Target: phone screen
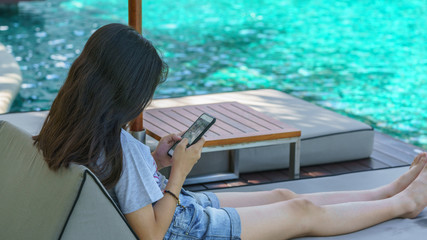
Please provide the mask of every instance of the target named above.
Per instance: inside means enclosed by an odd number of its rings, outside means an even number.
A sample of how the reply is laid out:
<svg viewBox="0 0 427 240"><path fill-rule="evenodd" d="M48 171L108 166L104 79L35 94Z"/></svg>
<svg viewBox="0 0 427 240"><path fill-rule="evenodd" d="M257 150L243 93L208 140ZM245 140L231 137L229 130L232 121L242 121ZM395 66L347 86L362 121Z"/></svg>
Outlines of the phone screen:
<svg viewBox="0 0 427 240"><path fill-rule="evenodd" d="M193 144L199 140L202 136L209 128L215 121L215 118L204 113L198 118L182 136L182 138L187 138L188 140L188 145L187 147ZM176 142L169 151L169 155L173 155L173 152L176 146L179 142Z"/></svg>
<svg viewBox="0 0 427 240"><path fill-rule="evenodd" d="M212 118L208 119L210 118L206 115L202 115L183 135L182 137L185 138L187 138L190 145L192 145L200 134L202 134L202 133L206 127L208 127L211 122Z"/></svg>

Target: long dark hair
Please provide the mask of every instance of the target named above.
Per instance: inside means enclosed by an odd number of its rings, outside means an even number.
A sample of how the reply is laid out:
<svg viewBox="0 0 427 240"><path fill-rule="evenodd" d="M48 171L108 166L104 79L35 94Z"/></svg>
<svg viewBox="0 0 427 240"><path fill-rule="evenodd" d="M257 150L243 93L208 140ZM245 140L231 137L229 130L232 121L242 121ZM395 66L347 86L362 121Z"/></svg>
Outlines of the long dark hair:
<svg viewBox="0 0 427 240"><path fill-rule="evenodd" d="M150 42L129 26L118 24L110 24L100 28L89 38L81 54L74 62L71 67L66 80L53 103L50 111L38 136L34 136L35 144L42 152L49 167L54 170L68 166L71 162L84 165L90 169L99 177L106 188L110 188L116 184L121 175L123 164L120 137L121 129L138 116L149 103L152 98L157 85L165 79L167 74L167 66L159 56L156 50ZM106 158L101 165L96 163L100 156Z"/></svg>

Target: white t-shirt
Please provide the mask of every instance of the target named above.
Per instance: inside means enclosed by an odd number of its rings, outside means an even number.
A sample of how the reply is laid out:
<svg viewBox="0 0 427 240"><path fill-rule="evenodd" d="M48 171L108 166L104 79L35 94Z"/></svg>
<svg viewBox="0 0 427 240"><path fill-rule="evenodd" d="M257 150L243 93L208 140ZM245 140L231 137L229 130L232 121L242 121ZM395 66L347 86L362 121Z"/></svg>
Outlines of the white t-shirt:
<svg viewBox="0 0 427 240"><path fill-rule="evenodd" d="M121 136L121 143L123 151L123 169L122 174L116 186L109 190L110 194L123 213L126 214L133 212L149 204L151 204L157 201L163 197L162 191L166 185L167 181L165 177L157 171L157 165L151 154L149 147L143 144L126 131L122 129Z"/></svg>

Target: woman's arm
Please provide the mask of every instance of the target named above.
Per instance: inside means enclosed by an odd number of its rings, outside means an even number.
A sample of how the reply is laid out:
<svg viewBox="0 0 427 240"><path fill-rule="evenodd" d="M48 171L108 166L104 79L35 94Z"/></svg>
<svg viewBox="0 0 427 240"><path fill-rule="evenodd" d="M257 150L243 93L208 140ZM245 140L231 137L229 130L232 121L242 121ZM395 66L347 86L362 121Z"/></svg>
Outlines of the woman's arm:
<svg viewBox="0 0 427 240"><path fill-rule="evenodd" d="M164 197L157 202L154 207L150 204L134 212L125 215L125 216L132 228L141 239L163 239L163 238L171 223L177 204L176 199L170 194L165 194ZM183 139L176 147L172 160L173 163L168 183L165 189L178 196L180 192L186 177L194 165L200 158L201 154L201 150L205 141L204 138L188 148L186 148L188 141L187 139Z"/></svg>
<svg viewBox="0 0 427 240"><path fill-rule="evenodd" d="M175 198L169 194L165 194L163 198L158 201L154 206L154 207L150 204L134 212L125 215L130 225L140 239L163 239L164 236L172 220L173 215L175 211L177 203ZM168 190L177 195L180 191L180 185L181 187L186 177L181 177L181 179L177 178L171 179L170 178L167 187Z"/></svg>

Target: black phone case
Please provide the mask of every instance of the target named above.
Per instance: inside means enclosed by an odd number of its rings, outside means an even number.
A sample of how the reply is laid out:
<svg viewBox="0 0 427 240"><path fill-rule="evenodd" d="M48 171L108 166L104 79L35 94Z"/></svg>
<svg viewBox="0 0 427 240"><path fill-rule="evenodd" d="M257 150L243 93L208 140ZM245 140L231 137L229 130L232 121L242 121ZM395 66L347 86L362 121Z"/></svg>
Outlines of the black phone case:
<svg viewBox="0 0 427 240"><path fill-rule="evenodd" d="M208 114L204 113L203 113L186 131L183 135L185 135L190 128L191 130L191 128L203 114L207 115L212 118L213 118L213 121L207 126L205 128L193 142L194 143L188 144L187 143L187 148L200 140L201 138L210 128L216 121L216 118ZM172 148L168 150L167 154L172 157L169 153L171 149L175 146L175 144L171 147Z"/></svg>

